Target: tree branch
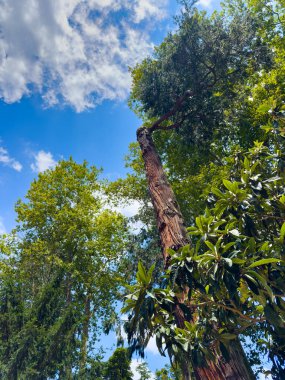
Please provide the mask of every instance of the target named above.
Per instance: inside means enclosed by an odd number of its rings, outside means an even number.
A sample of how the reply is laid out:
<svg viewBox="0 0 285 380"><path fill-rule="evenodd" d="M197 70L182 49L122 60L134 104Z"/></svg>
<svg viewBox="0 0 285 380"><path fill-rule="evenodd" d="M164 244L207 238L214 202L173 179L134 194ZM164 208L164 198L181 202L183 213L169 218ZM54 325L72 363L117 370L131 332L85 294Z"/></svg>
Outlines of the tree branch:
<svg viewBox="0 0 285 380"><path fill-rule="evenodd" d="M157 125L155 129L156 130L163 130L167 131L170 130L177 129L181 126L182 120L181 122L172 124L167 126ZM153 129L151 129L151 132L153 132Z"/></svg>
<svg viewBox="0 0 285 380"><path fill-rule="evenodd" d="M176 129L180 127L185 118L181 121L168 126L162 126L161 123L167 120L177 112L182 106L186 99L190 98L194 96L194 92L190 90L186 90L183 95L178 98L173 108L169 111L163 115L157 120L153 123L151 127L147 128L149 132L150 133L151 133L156 130L169 130ZM214 77L214 81L206 87L211 88L216 84L217 80L216 74L214 71L210 70L204 77L202 82L203 82L206 77L210 74L212 73ZM143 129L146 127L142 127L138 129L137 134L141 128ZM201 88L205 87L203 84L202 84Z"/></svg>
<svg viewBox="0 0 285 380"><path fill-rule="evenodd" d="M182 96L178 98L173 108L169 111L163 115L155 122L154 122L150 128L148 128L149 132L151 133L155 130L163 129L167 130L177 128L178 124L173 124L172 126L166 127L161 126L161 123L166 120L167 120L177 112L181 107L186 99L191 97L195 94L191 91L187 90Z"/></svg>

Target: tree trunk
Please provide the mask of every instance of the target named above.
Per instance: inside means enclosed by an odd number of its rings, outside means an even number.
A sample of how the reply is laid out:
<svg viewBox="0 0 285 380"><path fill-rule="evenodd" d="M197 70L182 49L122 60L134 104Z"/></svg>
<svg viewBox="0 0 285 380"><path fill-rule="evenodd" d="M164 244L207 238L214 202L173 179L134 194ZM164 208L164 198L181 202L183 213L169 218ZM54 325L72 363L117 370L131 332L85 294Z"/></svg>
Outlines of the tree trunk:
<svg viewBox="0 0 285 380"><path fill-rule="evenodd" d="M187 236L187 232L181 212L173 191L164 172L160 158L157 153L152 139L151 134L147 128L139 128L137 132L138 141L140 145L145 166L145 169L148 182L151 199L155 210L158 229L160 235L161 243L165 266L166 268L168 265L169 255L168 251L169 247L175 251L189 243Z"/></svg>
<svg viewBox="0 0 285 380"><path fill-rule="evenodd" d="M189 243L184 222L180 209L173 191L164 172L162 164L153 142L151 134L152 131L144 127L138 129L137 133L137 137L142 153L151 199L154 207L158 229L160 237L165 268L168 268L169 256L168 249L170 248L176 251L182 247ZM230 358L228 362L222 357L217 354L215 356L215 361L208 361L204 367L193 368L196 380L254 380L255 378L246 358L242 348L238 340L232 344L229 349L229 354ZM183 311L177 306L175 313L176 322L179 328L184 328L185 317ZM190 370L188 374L184 373L185 380L191 379ZM185 289L185 298L189 290ZM184 301L179 298L179 302Z"/></svg>
<svg viewBox="0 0 285 380"><path fill-rule="evenodd" d="M65 289L66 295L65 293L66 301L66 309L68 309L69 308L72 301L72 294L71 290L72 288L71 277L70 273L67 273L65 281ZM72 380L72 362L71 364L70 359L68 356L68 361L65 365L64 368L64 372L63 379L66 380Z"/></svg>
<svg viewBox="0 0 285 380"><path fill-rule="evenodd" d="M215 379L232 380L254 380L255 377L248 363L247 359L245 355L242 347L238 339L231 342L228 349L230 359L227 363L224 358L220 356L216 355L216 362L207 362L208 366L204 368L194 368L194 371L196 380L211 380Z"/></svg>
<svg viewBox="0 0 285 380"><path fill-rule="evenodd" d="M186 360L180 363L181 372L182 371L183 373L183 379L181 380L192 380L194 379L191 373L192 373L192 369L190 365L189 361Z"/></svg>
<svg viewBox="0 0 285 380"><path fill-rule="evenodd" d="M89 331L89 324L91 316L91 312L90 308L91 304L90 299L90 297L87 293L85 303L85 314L83 324L81 342L80 365L79 363L79 377L82 378L85 374L86 367L87 361L87 350Z"/></svg>

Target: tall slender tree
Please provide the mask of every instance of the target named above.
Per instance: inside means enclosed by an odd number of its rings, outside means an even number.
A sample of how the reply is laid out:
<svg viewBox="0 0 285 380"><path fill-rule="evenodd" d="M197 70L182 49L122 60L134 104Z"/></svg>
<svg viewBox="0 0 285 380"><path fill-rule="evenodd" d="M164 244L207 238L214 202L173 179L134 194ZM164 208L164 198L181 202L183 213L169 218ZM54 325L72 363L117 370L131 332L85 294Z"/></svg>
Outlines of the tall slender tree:
<svg viewBox="0 0 285 380"><path fill-rule="evenodd" d="M236 1L237 9L229 8L229 17L225 18L225 13L208 18L194 9L189 2L184 2L186 11L179 21L179 31L168 37L156 51L153 59L147 59L133 70L134 85L131 100L133 106L146 122L136 133L141 150L150 194L154 208L163 254L164 264L167 272L172 255L181 254L181 248L190 244L186 231L184 220L174 193L167 179L158 151L162 151L168 165L176 164L179 159L181 167L190 161L194 158L194 163L199 166L212 159L219 161L219 155L237 141L250 145L261 133L259 129L249 129L247 139L243 140L243 126L236 128L233 123L233 113L229 118L230 105L243 97L247 100L249 93L243 89L257 78L256 73L261 70L267 71L272 65L270 48L260 36L261 20L242 1ZM212 357L204 363L196 363L192 369L196 379L254 379L239 341L235 339L228 348L227 360L212 346ZM185 324L195 322L188 301L191 296L191 288L179 276L175 278L179 290L175 296L174 314L176 326L181 330L185 329ZM183 371L186 379L191 378L191 369L187 370L184 365ZM160 131L155 145L152 136L156 131ZM221 326L218 321L212 327L218 331ZM139 297L137 305L143 300Z"/></svg>
<svg viewBox="0 0 285 380"><path fill-rule="evenodd" d="M187 233L183 218L178 204L176 198L164 172L163 167L152 140L151 135L151 129L147 128L138 129L138 141L141 147L143 157L145 164L146 175L148 180L151 197L156 215L157 224L162 246L165 269L167 269L170 257L169 250L177 252L183 247L190 243L187 237ZM214 360L208 360L207 365L197 366L193 368L196 380L217 379L239 379L244 380L255 379L239 341L237 339L229 348L229 357L227 361L213 348ZM181 292L177 297L177 301L174 312L177 326L182 329L185 327L185 322L191 322L180 306L188 299L189 288L184 286ZM182 362L183 373L185 380L191 379L191 369ZM155 128L161 124L156 123ZM221 327L217 324L217 329Z"/></svg>

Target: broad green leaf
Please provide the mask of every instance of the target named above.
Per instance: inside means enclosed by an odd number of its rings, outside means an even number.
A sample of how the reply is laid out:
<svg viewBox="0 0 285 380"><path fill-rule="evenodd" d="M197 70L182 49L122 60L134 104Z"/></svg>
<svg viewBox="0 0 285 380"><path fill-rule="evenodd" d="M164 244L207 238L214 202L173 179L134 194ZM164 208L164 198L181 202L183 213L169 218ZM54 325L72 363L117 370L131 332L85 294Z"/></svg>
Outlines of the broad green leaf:
<svg viewBox="0 0 285 380"><path fill-rule="evenodd" d="M216 252L216 248L210 241L206 240L205 243L212 252Z"/></svg>
<svg viewBox="0 0 285 380"><path fill-rule="evenodd" d="M285 234L285 222L284 222L281 228L280 233L281 242L283 243L284 242Z"/></svg>
<svg viewBox="0 0 285 380"><path fill-rule="evenodd" d="M147 273L147 279L149 283L151 281L153 272L155 268L155 264L153 264L150 268Z"/></svg>
<svg viewBox="0 0 285 380"><path fill-rule="evenodd" d="M280 316L274 309L271 305L266 305L264 308L264 312L266 317L271 324L276 327L284 328L284 322Z"/></svg>
<svg viewBox="0 0 285 380"><path fill-rule="evenodd" d="M223 253L226 253L230 248L236 244L235 242L229 242L231 243L227 243L223 248Z"/></svg>
<svg viewBox="0 0 285 380"><path fill-rule="evenodd" d="M232 260L233 264L243 264L247 261L246 260L237 258L233 258Z"/></svg>
<svg viewBox="0 0 285 380"><path fill-rule="evenodd" d="M195 222L196 220L196 224L201 232L202 230L203 232L203 226L201 221L201 217L196 217Z"/></svg>
<svg viewBox="0 0 285 380"><path fill-rule="evenodd" d="M212 190L211 190L213 194L219 197L219 198L223 198L225 195L225 194L221 192L218 188L212 188Z"/></svg>
<svg viewBox="0 0 285 380"><path fill-rule="evenodd" d="M250 170L250 165L249 161L247 157L245 157L244 162L244 166L246 170Z"/></svg>
<svg viewBox="0 0 285 380"><path fill-rule="evenodd" d="M260 266L265 265L272 263L277 263L282 261L282 260L275 258L269 258L265 259L262 259L255 262L248 266L250 267L247 268L252 268Z"/></svg>
<svg viewBox="0 0 285 380"><path fill-rule="evenodd" d="M222 340L233 340L237 338L237 335L230 333L225 333L221 334L219 338Z"/></svg>
<svg viewBox="0 0 285 380"><path fill-rule="evenodd" d="M140 282L144 284L147 284L148 282L147 274L146 270L141 262L138 263L137 280Z"/></svg>
<svg viewBox="0 0 285 380"><path fill-rule="evenodd" d="M223 178L223 183L226 188L230 191L234 193L236 192L237 188L237 186L233 183L228 180L224 179Z"/></svg>
<svg viewBox="0 0 285 380"><path fill-rule="evenodd" d="M274 297L273 294L271 287L268 285L267 280L267 279L255 271L251 270L248 272L252 277L256 278L263 287L267 292L272 302L273 302Z"/></svg>

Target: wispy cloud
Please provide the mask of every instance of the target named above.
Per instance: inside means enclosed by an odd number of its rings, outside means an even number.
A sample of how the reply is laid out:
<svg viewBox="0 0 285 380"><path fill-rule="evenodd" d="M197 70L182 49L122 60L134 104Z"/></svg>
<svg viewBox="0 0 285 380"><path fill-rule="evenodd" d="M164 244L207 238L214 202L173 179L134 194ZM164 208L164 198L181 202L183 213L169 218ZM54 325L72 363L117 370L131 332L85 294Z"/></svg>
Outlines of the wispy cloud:
<svg viewBox="0 0 285 380"><path fill-rule="evenodd" d="M156 338L155 337L151 337L146 348L146 350L150 352L154 355L160 355L159 351L158 350L156 342Z"/></svg>
<svg viewBox="0 0 285 380"><path fill-rule="evenodd" d="M147 351L154 355L160 355L156 344L156 340L155 336L154 336L150 338L146 348L146 352ZM126 332L122 329L121 331L121 335L125 342L127 343L127 336ZM125 314L121 315L121 320L124 321L128 320L128 315L123 315Z"/></svg>
<svg viewBox="0 0 285 380"><path fill-rule="evenodd" d="M48 169L50 169L56 166L57 162L54 160L53 156L50 152L46 152L42 150L40 151L34 155L34 161L31 165L31 169L35 172L42 172Z"/></svg>
<svg viewBox="0 0 285 380"><path fill-rule="evenodd" d="M139 359L132 359L131 364L131 370L133 374L133 380L139 380L141 378L139 373L137 372L137 368L142 362L143 364L143 360ZM151 373L151 377L150 380L154 380L155 377L153 373Z"/></svg>
<svg viewBox="0 0 285 380"><path fill-rule="evenodd" d="M1 26L0 41L0 98L9 103L16 102L24 96L36 92L40 93L46 105L67 104L75 108L78 112L94 106L105 99L116 100L125 98L129 90L130 82L128 67L140 60L149 52L152 46L150 39L150 30L161 19L165 16L166 5L169 0L49 0L42 1L25 0L0 0L0 22Z"/></svg>
<svg viewBox="0 0 285 380"><path fill-rule="evenodd" d="M1 163L19 172L22 170L22 164L10 156L6 148L0 147L0 163Z"/></svg>
<svg viewBox="0 0 285 380"><path fill-rule="evenodd" d="M0 217L0 234L5 234L7 232L6 229L5 225L4 224L3 219L4 218Z"/></svg>
<svg viewBox="0 0 285 380"><path fill-rule="evenodd" d="M270 374L266 375L262 373L263 374L259 374L259 380L272 380L272 376ZM270 369L264 368L265 372L266 370L269 371L270 371Z"/></svg>
<svg viewBox="0 0 285 380"><path fill-rule="evenodd" d="M117 212L122 214L123 215L128 218L132 218L138 213L142 206L143 205L139 202L135 200L131 201L133 202L127 204L123 203L120 204L116 206L112 206L112 209ZM134 221L131 219L129 223L130 230L135 234L139 233L142 228L144 227L143 223L139 220L138 221Z"/></svg>
<svg viewBox="0 0 285 380"><path fill-rule="evenodd" d="M116 211L122 214L127 217L132 217L136 215L141 207L142 207L142 205L139 201L135 201L135 200L130 203L124 204L123 202L122 204L115 207L114 207Z"/></svg>
<svg viewBox="0 0 285 380"><path fill-rule="evenodd" d="M198 3L200 5L203 7L208 8L210 8L212 5L213 0L199 0Z"/></svg>
<svg viewBox="0 0 285 380"><path fill-rule="evenodd" d="M117 200L116 204L113 204L113 203L103 192L99 191L95 191L94 196L99 198L102 203L103 201L103 207L106 209L111 209L111 210L121 214L127 218L129 218L129 226L131 231L135 234L139 233L142 228L144 227L143 223L139 220L134 222L133 218L138 214L143 205L141 202L134 200L127 202L122 199L121 202Z"/></svg>

